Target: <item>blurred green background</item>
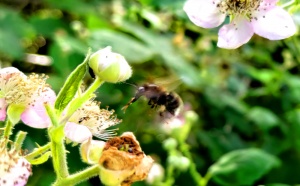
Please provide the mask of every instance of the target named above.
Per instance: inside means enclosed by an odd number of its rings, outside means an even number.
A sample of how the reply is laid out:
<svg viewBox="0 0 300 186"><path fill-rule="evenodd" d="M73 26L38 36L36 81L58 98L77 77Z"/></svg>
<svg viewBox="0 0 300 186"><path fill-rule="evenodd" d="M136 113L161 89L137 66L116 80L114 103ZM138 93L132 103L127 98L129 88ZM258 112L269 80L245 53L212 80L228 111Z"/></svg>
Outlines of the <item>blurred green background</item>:
<svg viewBox="0 0 300 186"><path fill-rule="evenodd" d="M299 34L283 41L270 41L255 35L248 43L236 50L224 50L216 47L218 29L204 29L197 27L191 23L182 9L185 0L62 0L0 0L0 55L1 67L14 66L27 73L44 73L50 76L48 81L56 92L59 91L68 75L84 58L89 46L95 51L106 46L112 46L113 51L123 54L133 69L133 76L126 82L138 85L157 79L169 81L176 79L181 81L175 89L187 107L198 115L198 119L192 124L190 133L185 141L190 151L191 159L199 173L205 175L208 169L226 153L240 149L255 148L269 156L262 162L269 162L271 166L259 167L260 158L250 157L254 164L258 162L257 169L247 169L247 164L235 170L228 170L212 179L207 185L294 185L300 182L300 69L300 41ZM124 83L104 84L97 92L97 97L103 108L107 106L116 111L117 116L124 121L119 125L119 133L126 131L133 131L146 154L152 155L164 168L168 166L167 159L169 155L163 146L163 140L173 136L162 129L157 119L157 113L149 108L146 101L142 99L130 106L124 114L121 109L135 93L135 87ZM56 179L49 159L45 164L33 167L33 173L27 185L49 185ZM24 149L33 150L35 143L42 145L47 141L46 131L35 129L19 124L15 130L24 130L29 132ZM68 161L71 173L88 166L79 160L78 147L68 146ZM173 185L196 185L191 172L175 170ZM81 186L100 185L99 179L95 178L80 184ZM240 181L257 174L260 170L264 170L247 184ZM299 25L300 13L294 13L295 22ZM85 81L88 85L93 79L87 75ZM136 182L135 186L147 184L144 182Z"/></svg>

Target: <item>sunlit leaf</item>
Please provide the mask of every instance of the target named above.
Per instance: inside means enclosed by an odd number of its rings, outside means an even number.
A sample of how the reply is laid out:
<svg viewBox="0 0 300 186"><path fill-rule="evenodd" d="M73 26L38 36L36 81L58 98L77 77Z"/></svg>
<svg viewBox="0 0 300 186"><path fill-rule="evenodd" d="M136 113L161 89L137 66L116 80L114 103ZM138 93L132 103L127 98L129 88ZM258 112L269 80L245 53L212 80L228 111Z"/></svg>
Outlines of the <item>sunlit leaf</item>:
<svg viewBox="0 0 300 186"><path fill-rule="evenodd" d="M274 167L280 166L280 161L276 157L259 149L251 148L249 149L235 150L224 155L215 163L209 168L209 174L211 174L214 180L218 183L222 185L234 186L247 185L251 185Z"/></svg>

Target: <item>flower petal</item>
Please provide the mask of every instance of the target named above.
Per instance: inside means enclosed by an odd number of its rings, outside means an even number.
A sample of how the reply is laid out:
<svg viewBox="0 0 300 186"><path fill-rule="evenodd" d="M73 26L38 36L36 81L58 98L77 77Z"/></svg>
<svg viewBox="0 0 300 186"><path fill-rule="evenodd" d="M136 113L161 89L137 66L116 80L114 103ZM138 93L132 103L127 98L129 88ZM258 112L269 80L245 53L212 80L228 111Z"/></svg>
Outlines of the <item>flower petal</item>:
<svg viewBox="0 0 300 186"><path fill-rule="evenodd" d="M287 12L283 9L279 7L275 7L270 9L266 12L260 12L254 16L258 18L255 20L253 20L252 24L254 32L262 37L264 37L271 40L278 40L287 38L295 34L296 30L296 27L291 17L288 12Z"/></svg>
<svg viewBox="0 0 300 186"><path fill-rule="evenodd" d="M226 15L221 13L217 7L216 4L218 4L214 1L210 0L188 0L185 4L183 9L187 14L189 18L192 22L198 26L205 28L213 28L219 26L225 19Z"/></svg>
<svg viewBox="0 0 300 186"><path fill-rule="evenodd" d="M86 126L77 124L72 122L67 122L64 129L65 133L65 136L71 140L78 143L82 143L83 142L89 138L92 138L92 134L88 128Z"/></svg>
<svg viewBox="0 0 300 186"><path fill-rule="evenodd" d="M21 119L23 122L25 124L32 127L37 128L47 128L51 123L51 121L48 115L44 106L44 103L49 103L47 104L53 105L56 98L55 92L51 89L49 88L44 89L38 98L36 98L35 104L27 107L23 113L21 115Z"/></svg>
<svg viewBox="0 0 300 186"><path fill-rule="evenodd" d="M6 118L6 112L7 104L4 98L0 98L0 121L4 121Z"/></svg>
<svg viewBox="0 0 300 186"><path fill-rule="evenodd" d="M240 46L246 43L250 40L254 33L250 23L248 21L244 20L240 19L242 20L235 20L231 23L223 26L219 31L218 36L219 34L217 46L221 48L232 49L238 48Z"/></svg>

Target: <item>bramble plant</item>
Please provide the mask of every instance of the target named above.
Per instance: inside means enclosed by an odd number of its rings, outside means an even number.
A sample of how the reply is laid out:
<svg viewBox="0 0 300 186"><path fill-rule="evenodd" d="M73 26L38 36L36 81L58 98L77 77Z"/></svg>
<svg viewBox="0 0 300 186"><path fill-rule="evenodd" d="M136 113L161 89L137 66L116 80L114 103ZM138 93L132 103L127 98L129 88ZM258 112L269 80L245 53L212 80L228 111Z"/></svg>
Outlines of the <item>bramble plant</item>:
<svg viewBox="0 0 300 186"><path fill-rule="evenodd" d="M12 8L0 7L0 120L4 126L0 130L0 186L48 185L59 186L82 184L88 186L91 178L108 186L152 185L157 186L190 185L205 186L265 185L276 186L300 182L298 175L300 140L300 80L299 76L300 51L298 27L300 4L299 0L206 0L152 1L148 0L132 1L66 1L49 0L33 3L23 2L19 5L7 2ZM107 93L109 85L124 86L126 81L133 76L135 85L141 79L163 76L165 80L173 79L173 74L184 84L179 94L183 103L176 102L163 85L155 86L157 91L164 91L166 99L172 99L171 108L181 108L180 112L164 120L161 113L167 106L158 101L159 96L152 96L148 91L140 97L148 97L148 106L157 110L156 117L148 118L143 106L136 101L126 113L124 118L120 117L120 109L113 109L103 106L107 100L118 108L126 104L124 97L130 88L113 89L114 93ZM54 68L61 77L36 73L27 74L23 67L7 67L7 61L17 61L25 59L31 63L46 64L52 60ZM50 163L51 167L49 179L44 181L44 172L35 171L45 168ZM74 148L79 152L81 162L74 163L72 151L68 148ZM48 137L40 144L31 137L44 135ZM48 48L45 55L36 55L45 44ZM18 16L19 9L26 10L26 20ZM32 128L39 130L35 134L31 133ZM21 128L22 123L26 125L28 130ZM122 130L124 122L128 125ZM97 98L97 92L103 90Z"/></svg>
<svg viewBox="0 0 300 186"><path fill-rule="evenodd" d="M114 112L106 109L100 109L100 103L92 101L95 97L94 92L105 82L119 82L127 80L131 75L132 71L124 57L119 54L112 52L110 46L92 54L88 53L85 60L70 74L63 87L59 92L57 98L54 92L46 82L46 77L33 74L29 76L25 75L17 69L12 67L4 68L0 69L1 99L1 121L5 120L6 124L1 139L1 152L2 162L0 180L2 185L25 185L31 173L31 164L36 165L43 164L50 156L52 159L53 167L56 174L57 178L53 185L73 185L98 175L105 185L121 185L122 182L129 184L136 181L145 179L152 165L153 161L151 157L144 154L132 133L126 133L121 136L121 141L116 141L115 130L105 130L109 127L120 123L120 120L113 116ZM43 146L37 147L34 151L24 155L21 151L21 145L27 135L23 132L19 132L15 141L10 141L9 138L13 131L14 126L21 120L25 124L31 127L38 128L46 128L48 131L49 142ZM67 139L77 143L82 144L80 150L83 161L91 165L91 166L79 172L70 175L68 170L65 144ZM88 68L88 64L96 75L94 82L85 90L81 90L81 82ZM123 151L118 148L119 145L130 145L131 151ZM92 135L104 140L110 140L105 143L104 141L92 140ZM14 174L16 170L19 174ZM127 140L122 141L123 137Z"/></svg>

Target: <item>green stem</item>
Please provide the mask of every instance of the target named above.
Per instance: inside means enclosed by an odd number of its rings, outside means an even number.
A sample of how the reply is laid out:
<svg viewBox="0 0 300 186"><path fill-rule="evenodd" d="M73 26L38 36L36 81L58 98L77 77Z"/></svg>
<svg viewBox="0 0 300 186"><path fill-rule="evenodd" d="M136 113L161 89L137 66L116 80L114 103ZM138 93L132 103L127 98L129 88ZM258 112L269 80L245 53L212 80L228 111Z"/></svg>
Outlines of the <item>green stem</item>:
<svg viewBox="0 0 300 186"><path fill-rule="evenodd" d="M50 142L45 145L40 147L39 147L35 149L34 150L34 151L26 155L25 158L28 160L34 159L42 154L43 154L48 151L51 147L51 143Z"/></svg>
<svg viewBox="0 0 300 186"><path fill-rule="evenodd" d="M167 174L166 178L165 185L171 186L173 185L175 180L174 179L173 172L174 174L174 169L175 169L173 165L169 164L168 163L166 170L166 176Z"/></svg>
<svg viewBox="0 0 300 186"><path fill-rule="evenodd" d="M14 146L16 150L20 150L23 143L26 137L27 133L28 132L19 131L16 136L15 141L15 146Z"/></svg>
<svg viewBox="0 0 300 186"><path fill-rule="evenodd" d="M3 136L4 138L9 139L9 137L12 133L13 126L11 121L8 119L7 118L4 131Z"/></svg>
<svg viewBox="0 0 300 186"><path fill-rule="evenodd" d="M54 128L49 128L49 134L51 142L51 150L52 154L53 166L57 176L57 178L65 178L69 175L68 170L67 162L66 157L66 151L64 143L64 136L63 132L64 126L62 125L58 126L60 127Z"/></svg>
<svg viewBox="0 0 300 186"><path fill-rule="evenodd" d="M70 102L68 110L66 115L61 122L61 123L65 123L71 116L80 106L87 101L92 98L93 93L102 85L104 81L103 81L99 78L97 76L95 80L90 86L81 96L74 99Z"/></svg>
<svg viewBox="0 0 300 186"><path fill-rule="evenodd" d="M58 127L59 125L57 118L57 116L54 109L51 105L47 103L46 105L45 103L45 108L49 117L51 121L53 126Z"/></svg>
<svg viewBox="0 0 300 186"><path fill-rule="evenodd" d="M94 166L89 167L86 169L77 173L71 175L66 178L62 179L58 179L52 186L58 186L71 185L75 185L83 181L87 180L92 177L97 176L99 173L99 169L98 165L94 165Z"/></svg>
<svg viewBox="0 0 300 186"><path fill-rule="evenodd" d="M201 174L197 171L196 164L192 161L192 157L189 150L188 145L183 142L180 142L179 145L180 150L183 154L186 157L191 160L191 163L189 168L190 174L191 172L192 177L196 183L200 186L206 186L206 185L208 181L209 180L205 180L205 178L203 178Z"/></svg>

